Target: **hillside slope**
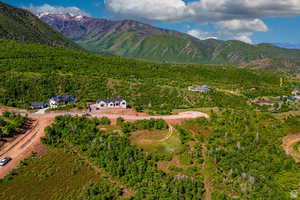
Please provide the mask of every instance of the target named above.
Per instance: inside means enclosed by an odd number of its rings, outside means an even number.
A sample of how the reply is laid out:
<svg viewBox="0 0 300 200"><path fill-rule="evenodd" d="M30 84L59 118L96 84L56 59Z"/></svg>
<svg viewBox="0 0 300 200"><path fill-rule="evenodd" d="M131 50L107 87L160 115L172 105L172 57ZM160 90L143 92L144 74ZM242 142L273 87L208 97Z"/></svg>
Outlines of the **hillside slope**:
<svg viewBox="0 0 300 200"><path fill-rule="evenodd" d="M0 104L27 108L31 102L40 101L46 101L51 94L75 94L81 102L93 102L100 98L108 98L120 96L127 99L132 107L139 105L150 110L162 111L177 108L204 107L235 107L244 108L248 106L246 97L251 97L275 95L287 95L294 87L290 83L286 83L286 87L280 87L280 78L289 81L284 75L274 73L235 68L227 66L223 67L210 65L185 65L163 64L102 55L81 51L50 47L45 45L31 44L15 41L0 40ZM188 91L188 86L207 84L217 89L213 92L206 94ZM257 90L249 90L254 87Z"/></svg>
<svg viewBox="0 0 300 200"><path fill-rule="evenodd" d="M72 41L65 37L60 33L52 29L52 27L45 23L29 12L22 9L16 8L4 3L0 2L0 38L4 39L19 40L37 43L50 45L58 47L77 48L75 49L81 48Z"/></svg>
<svg viewBox="0 0 300 200"><path fill-rule="evenodd" d="M277 70L282 71L295 72L300 71L300 50L291 50L277 47L269 44L253 45L248 44L238 41L200 40L189 35L170 30L161 29L146 24L131 20L117 21L112 21L104 19L98 19L82 16L77 16L52 14L41 15L41 19L49 24L67 37L73 40L86 49L93 52L144 59L162 62L185 63L229 64L255 69L263 69L272 71Z"/></svg>

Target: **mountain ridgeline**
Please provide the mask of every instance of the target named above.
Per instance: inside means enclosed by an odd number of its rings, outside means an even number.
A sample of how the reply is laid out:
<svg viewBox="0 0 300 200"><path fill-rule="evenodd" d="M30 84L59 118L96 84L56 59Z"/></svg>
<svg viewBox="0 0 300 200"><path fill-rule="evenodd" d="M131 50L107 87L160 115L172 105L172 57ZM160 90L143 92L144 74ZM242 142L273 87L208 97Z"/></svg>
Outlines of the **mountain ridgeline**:
<svg viewBox="0 0 300 200"><path fill-rule="evenodd" d="M0 2L0 38L5 39L16 40L20 40L34 43L45 44L57 47L67 48L80 49L80 47L72 41L64 36L60 33L54 30L47 24L39 19L28 11L11 6L4 3Z"/></svg>
<svg viewBox="0 0 300 200"><path fill-rule="evenodd" d="M184 63L226 64L238 65L243 68L262 69L272 71L278 71L295 72L300 71L300 50L285 49L269 44L250 45L239 41L223 41L210 39L208 40L200 40L189 35L175 31L157 28L150 25L131 20L117 21L112 21L104 19L98 19L82 16L72 16L68 14L63 15L57 14L43 14L39 17L49 24L55 29L74 41L81 46L90 51L98 53L151 60L161 62Z"/></svg>

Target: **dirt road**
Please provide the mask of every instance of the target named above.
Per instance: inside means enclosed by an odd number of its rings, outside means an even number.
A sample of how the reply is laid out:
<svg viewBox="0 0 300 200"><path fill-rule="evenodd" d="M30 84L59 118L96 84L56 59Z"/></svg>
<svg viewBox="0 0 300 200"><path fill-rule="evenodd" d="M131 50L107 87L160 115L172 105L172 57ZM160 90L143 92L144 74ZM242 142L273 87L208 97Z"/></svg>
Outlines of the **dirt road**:
<svg viewBox="0 0 300 200"><path fill-rule="evenodd" d="M287 155L289 155L293 157L295 161L299 163L300 161L300 156L299 152L295 152L294 145L295 144L299 142L300 142L300 134L291 134L293 135L289 135L283 138L283 147Z"/></svg>
<svg viewBox="0 0 300 200"><path fill-rule="evenodd" d="M99 117L97 118L105 117L109 118L112 122L116 122L117 118L121 117L125 119L127 121L134 121L148 119L162 119L166 121L170 124L174 124L179 123L185 120L194 119L201 117L208 118L210 116L206 114L201 112L191 111L187 111L189 112L184 112L173 115L152 116L144 115L138 115L120 114L116 114L96 113L88 113L93 117ZM64 115L68 115L75 116L83 114L87 112L53 112L51 113L40 114L38 113L34 113L27 115L30 117L37 118L41 117L54 118L57 116Z"/></svg>
<svg viewBox="0 0 300 200"><path fill-rule="evenodd" d="M0 154L1 158L7 157L11 157L12 159L13 160L6 165L2 167L0 167L0 179L6 176L11 171L19 166L20 162L26 158L31 155L31 154L40 143L40 138L44 136L45 132L44 133L44 129L52 123L53 119L49 118L42 117L38 119L37 120L36 118L37 122L33 129L32 129L21 138L8 145L3 149L0 150Z"/></svg>
<svg viewBox="0 0 300 200"><path fill-rule="evenodd" d="M37 121L35 127L28 132L22 138L7 145L2 149L0 151L0 158L11 157L12 161L7 164L6 166L0 167L0 179L7 175L11 171L16 168L17 168L21 161L30 155L40 143L40 138L45 135L44 129L52 123L56 116L63 115L70 115L72 116L81 115L85 113L84 111L80 112L52 112L48 113L40 112L34 113L24 112L32 119ZM139 116L133 115L111 114L91 113L91 117L107 117L111 120L115 122L118 117L122 117L127 121L133 121L147 119L162 119L166 120L169 124L173 124L180 121L202 117L209 118L209 116L205 113L189 111L190 112L186 112L180 113L176 115L160 116ZM23 115L24 113L23 109L22 111ZM171 129L171 133L174 131ZM13 110L16 112L18 110Z"/></svg>

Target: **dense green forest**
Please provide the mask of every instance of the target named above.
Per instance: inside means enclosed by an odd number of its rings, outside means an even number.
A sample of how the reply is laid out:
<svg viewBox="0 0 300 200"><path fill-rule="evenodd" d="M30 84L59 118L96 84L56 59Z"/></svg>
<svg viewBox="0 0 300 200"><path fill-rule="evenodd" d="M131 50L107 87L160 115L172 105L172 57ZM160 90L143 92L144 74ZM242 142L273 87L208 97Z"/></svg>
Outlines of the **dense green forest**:
<svg viewBox="0 0 300 200"><path fill-rule="evenodd" d="M143 108L160 111L178 108L205 107L221 107L244 108L248 107L247 101L249 97L276 95L287 95L296 84L283 75L272 73L238 69L227 66L195 65L183 65L161 64L110 56L99 55L80 51L54 48L47 46L4 40L0 40L0 90L0 103L6 105L27 108L34 101L46 101L50 94L74 94L82 101L94 101L99 98L103 98L120 96L124 98L134 107L140 104ZM217 89L207 94L197 93L186 90L189 85L207 84ZM280 88L280 78L284 79L284 85Z"/></svg>

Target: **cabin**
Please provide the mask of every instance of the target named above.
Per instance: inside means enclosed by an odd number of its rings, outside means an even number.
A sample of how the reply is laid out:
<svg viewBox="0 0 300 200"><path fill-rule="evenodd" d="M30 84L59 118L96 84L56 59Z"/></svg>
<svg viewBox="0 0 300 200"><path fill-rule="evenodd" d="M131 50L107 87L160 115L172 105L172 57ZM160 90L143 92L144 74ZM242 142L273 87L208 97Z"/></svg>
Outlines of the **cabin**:
<svg viewBox="0 0 300 200"><path fill-rule="evenodd" d="M127 108L127 104L126 100L125 100L122 98L112 98L110 99L100 99L96 101L96 105L98 109L113 108Z"/></svg>
<svg viewBox="0 0 300 200"><path fill-rule="evenodd" d="M300 94L300 89L297 88L292 91L292 95L296 96L296 95Z"/></svg>
<svg viewBox="0 0 300 200"><path fill-rule="evenodd" d="M257 100L255 103L262 106L264 105L268 106L272 106L276 104L275 102L270 101L263 99L261 100Z"/></svg>
<svg viewBox="0 0 300 200"><path fill-rule="evenodd" d="M56 108L61 105L65 105L69 103L75 103L79 102L76 98L75 96L71 95L53 95L49 97L49 104L50 108Z"/></svg>
<svg viewBox="0 0 300 200"><path fill-rule="evenodd" d="M42 109L47 108L47 104L46 104L42 102L32 102L31 104L31 108L34 109Z"/></svg>
<svg viewBox="0 0 300 200"><path fill-rule="evenodd" d="M212 87L211 87L207 85L204 85L200 86L192 86L188 87L189 92L190 91L194 91L204 93L206 93L212 90Z"/></svg>

